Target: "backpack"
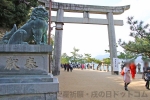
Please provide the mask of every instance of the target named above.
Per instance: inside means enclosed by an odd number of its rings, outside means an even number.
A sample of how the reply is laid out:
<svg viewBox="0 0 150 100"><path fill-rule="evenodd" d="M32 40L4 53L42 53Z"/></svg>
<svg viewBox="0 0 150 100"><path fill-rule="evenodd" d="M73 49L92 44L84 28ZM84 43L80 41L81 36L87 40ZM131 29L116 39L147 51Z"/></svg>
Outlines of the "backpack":
<svg viewBox="0 0 150 100"><path fill-rule="evenodd" d="M124 76L124 70L122 70L121 73L122 76Z"/></svg>
<svg viewBox="0 0 150 100"><path fill-rule="evenodd" d="M150 73L146 73L145 78L147 81L150 81Z"/></svg>

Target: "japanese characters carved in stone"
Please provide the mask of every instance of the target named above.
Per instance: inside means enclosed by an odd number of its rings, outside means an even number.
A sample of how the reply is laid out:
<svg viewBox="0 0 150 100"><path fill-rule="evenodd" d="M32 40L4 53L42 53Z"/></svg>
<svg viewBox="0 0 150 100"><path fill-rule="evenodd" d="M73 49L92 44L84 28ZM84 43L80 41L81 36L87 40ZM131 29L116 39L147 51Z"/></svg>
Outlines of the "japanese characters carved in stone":
<svg viewBox="0 0 150 100"><path fill-rule="evenodd" d="M6 65L5 69L6 69L10 70L14 68L14 69L19 70L19 68L16 64L18 60L19 59L14 59L11 57L9 58L7 58Z"/></svg>
<svg viewBox="0 0 150 100"><path fill-rule="evenodd" d="M36 64L36 62L34 62L34 58L28 57L30 58L26 60L26 62L25 66L30 70L30 69L38 67Z"/></svg>
<svg viewBox="0 0 150 100"><path fill-rule="evenodd" d="M32 11L32 13L29 20L24 25L18 29L17 28L15 24L14 26L10 32L6 32L6 33L3 38L2 40L4 44L30 44L33 40L35 44L47 44L47 35L48 23L47 24L48 20L48 13L44 7L40 6L35 8Z"/></svg>

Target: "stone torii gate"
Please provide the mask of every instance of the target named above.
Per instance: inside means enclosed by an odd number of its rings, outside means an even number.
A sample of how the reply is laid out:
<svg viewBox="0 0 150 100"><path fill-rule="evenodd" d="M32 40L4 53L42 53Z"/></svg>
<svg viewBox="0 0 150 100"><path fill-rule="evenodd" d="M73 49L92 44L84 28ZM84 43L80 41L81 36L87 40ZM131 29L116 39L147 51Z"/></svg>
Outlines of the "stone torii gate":
<svg viewBox="0 0 150 100"><path fill-rule="evenodd" d="M52 2L52 8L51 6L52 11L57 11L57 16L51 16L51 21L54 22L55 22L56 26L55 33L55 37L54 52L54 56L53 71L52 69L53 75L59 75L60 73L60 68L61 62L60 64L61 59L62 41L62 37L63 27L64 23L68 23L85 24L91 24L102 25L106 25L108 26L108 30L109 46L110 50L111 66L111 70L112 74L118 73L118 70L117 72L113 71L113 58L117 58L116 42L115 31L114 25L121 26L123 26L123 20L115 20L113 19L113 15L118 15L124 13L124 11L129 9L130 7L130 5L124 6L118 6L114 7L110 6L98 6L88 5L74 4L66 3ZM70 12L83 13L83 18L69 17L64 17L64 12ZM105 14L107 15L107 19L100 19L90 18L89 13L96 14ZM40 3L44 5L48 10L49 8L49 0L38 0L39 2Z"/></svg>

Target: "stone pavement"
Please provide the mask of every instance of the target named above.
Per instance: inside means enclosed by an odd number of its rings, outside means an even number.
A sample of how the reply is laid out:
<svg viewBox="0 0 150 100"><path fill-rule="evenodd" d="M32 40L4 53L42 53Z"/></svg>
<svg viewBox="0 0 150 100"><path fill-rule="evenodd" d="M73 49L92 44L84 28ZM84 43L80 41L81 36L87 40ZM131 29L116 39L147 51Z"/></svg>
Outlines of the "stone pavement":
<svg viewBox="0 0 150 100"><path fill-rule="evenodd" d="M123 84L124 85L122 76L118 75L111 75L111 73L109 72L102 72L94 70L86 70L74 69L73 72L66 72L61 69L61 73L58 77L60 84L60 91L58 95L58 100L150 100L150 90L145 89L145 80L144 82L142 78L141 80L141 74L136 74L136 78L133 80L132 81L128 88L129 90L128 92L124 90Z"/></svg>

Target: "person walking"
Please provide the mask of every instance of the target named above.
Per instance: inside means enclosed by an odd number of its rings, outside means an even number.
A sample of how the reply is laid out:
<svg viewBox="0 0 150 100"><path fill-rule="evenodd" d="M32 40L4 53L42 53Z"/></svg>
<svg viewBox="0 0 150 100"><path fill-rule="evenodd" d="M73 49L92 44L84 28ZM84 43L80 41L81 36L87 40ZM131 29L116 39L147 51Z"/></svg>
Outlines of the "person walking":
<svg viewBox="0 0 150 100"><path fill-rule="evenodd" d="M67 71L68 72L69 72L70 66L69 64L66 65Z"/></svg>
<svg viewBox="0 0 150 100"><path fill-rule="evenodd" d="M84 64L81 64L81 70L85 69L84 68Z"/></svg>
<svg viewBox="0 0 150 100"><path fill-rule="evenodd" d="M136 66L133 60L130 64L130 68L132 77L132 79L135 79L136 70Z"/></svg>
<svg viewBox="0 0 150 100"><path fill-rule="evenodd" d="M73 64L71 62L70 66L70 70L72 73L73 68Z"/></svg>
<svg viewBox="0 0 150 100"><path fill-rule="evenodd" d="M143 78L146 82L145 87L147 87L145 88L149 90L149 86L150 76L150 68L147 61L146 63L145 61L143 69Z"/></svg>
<svg viewBox="0 0 150 100"><path fill-rule="evenodd" d="M121 70L123 70L124 66L124 62L122 60L121 66Z"/></svg>
<svg viewBox="0 0 150 100"><path fill-rule="evenodd" d="M66 67L67 67L65 63L64 65L64 71L66 71Z"/></svg>
<svg viewBox="0 0 150 100"><path fill-rule="evenodd" d="M89 64L87 64L87 69L89 69Z"/></svg>
<svg viewBox="0 0 150 100"><path fill-rule="evenodd" d="M125 65L123 69L124 73L123 80L124 78L124 87L127 92L128 90L128 85L129 85L131 81L130 76L130 72L129 63L125 63Z"/></svg>
<svg viewBox="0 0 150 100"><path fill-rule="evenodd" d="M141 64L139 62L137 66L138 66L138 71L140 74L141 70Z"/></svg>

